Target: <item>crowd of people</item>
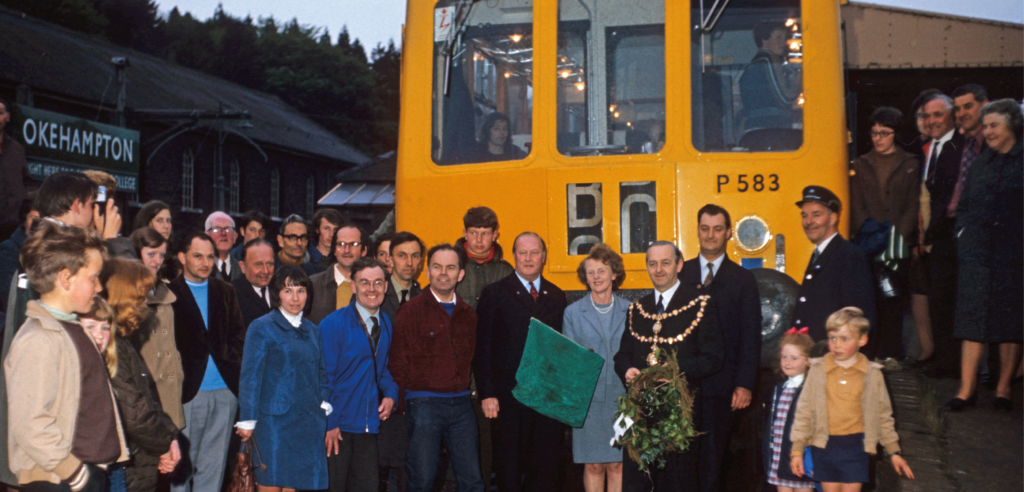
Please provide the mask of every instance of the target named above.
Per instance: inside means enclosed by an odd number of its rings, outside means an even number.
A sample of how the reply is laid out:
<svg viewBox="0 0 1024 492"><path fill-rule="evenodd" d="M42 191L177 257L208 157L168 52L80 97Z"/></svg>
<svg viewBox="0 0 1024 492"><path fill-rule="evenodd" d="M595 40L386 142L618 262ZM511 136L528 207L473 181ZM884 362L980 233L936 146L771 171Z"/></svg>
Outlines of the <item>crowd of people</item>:
<svg viewBox="0 0 1024 492"><path fill-rule="evenodd" d="M203 230L176 231L169 205L154 200L139 210L130 237L120 237L121 218L113 199L96 204L99 185L111 194L117 183L102 171L50 175L19 214L19 231L0 247L0 282L7 290L0 404L0 480L28 492L152 492L165 479L173 492L219 492L241 442L256 443L254 475L261 492L288 490L375 491L385 481L395 490L431 491L444 454L462 492L488 490L491 477L500 492L557 490L566 426L512 396L531 321L536 319L605 359L584 425L572 431L572 460L583 465L585 490L720 490L732 416L756 401L762 322L757 280L725 254L733 228L729 211L711 203L696 212L699 255L686 260L674 242L654 241L644 257L652 291L633 303L615 293L627 277L621 257L609 245L595 245L576 269L583 297L569 305L565 292L543 276L548 246L538 232L521 232L511 243L512 264L505 259L496 212L482 205L465 211L462 237L452 244L425 245L412 231L371 235L333 210L318 211L310 224L295 214L280 222L275 244L266 238L270 221L257 210L236 219L220 211L207 216ZM873 150L852 164L849 205L852 240L837 232L843 205L835 193L821 186L806 186L796 203L813 253L804 273L792 327L779 346L778 369L785 378L774 387L764 442L764 476L781 490L807 490L817 482L827 491L853 491L869 480L868 458L881 443L897 472L913 477L901 453L878 357L902 358L902 314L909 301L921 340L920 363L941 371L956 365L953 338L962 340L961 391L947 406L955 411L975 403L979 363L988 344L998 342L1001 361L995 408L1009 410L1010 379L1018 372L1024 328L1019 313L1023 276L1021 109L1012 99L989 102L983 88L969 84L951 95L926 90L913 106L924 146L900 148L901 112L880 107L872 117ZM617 400L653 358L652 345L671 346L695 398L693 418L702 435L685 452L671 453L663 469L643 470L611 443ZM875 256L864 248L903 241L913 253Z"/></svg>

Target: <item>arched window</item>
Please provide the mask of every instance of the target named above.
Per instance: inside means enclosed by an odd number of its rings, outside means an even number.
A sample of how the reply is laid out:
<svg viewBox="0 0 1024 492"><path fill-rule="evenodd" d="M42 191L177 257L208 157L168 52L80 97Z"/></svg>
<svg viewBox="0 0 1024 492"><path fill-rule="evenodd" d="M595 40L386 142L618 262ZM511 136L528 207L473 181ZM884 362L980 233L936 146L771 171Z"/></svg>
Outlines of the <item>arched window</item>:
<svg viewBox="0 0 1024 492"><path fill-rule="evenodd" d="M191 150L186 150L183 155L182 168L182 208L187 209L194 209L194 155Z"/></svg>
<svg viewBox="0 0 1024 492"><path fill-rule="evenodd" d="M280 174L278 169L274 167L271 172L270 185L270 197L271 201L270 210L272 218L278 218L281 216L280 211Z"/></svg>
<svg viewBox="0 0 1024 492"><path fill-rule="evenodd" d="M239 214L240 190L240 177L239 164L237 158L232 160L230 167L230 182L229 186L230 194L229 210L231 214Z"/></svg>
<svg viewBox="0 0 1024 492"><path fill-rule="evenodd" d="M314 214L315 202L315 181L313 176L307 177L306 196L306 220L312 220Z"/></svg>

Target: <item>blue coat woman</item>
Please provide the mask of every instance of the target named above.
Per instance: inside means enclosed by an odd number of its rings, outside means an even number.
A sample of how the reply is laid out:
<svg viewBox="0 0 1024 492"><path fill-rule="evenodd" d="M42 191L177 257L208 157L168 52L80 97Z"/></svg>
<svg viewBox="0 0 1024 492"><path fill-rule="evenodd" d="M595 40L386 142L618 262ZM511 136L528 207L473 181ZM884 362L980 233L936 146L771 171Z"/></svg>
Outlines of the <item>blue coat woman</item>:
<svg viewBox="0 0 1024 492"><path fill-rule="evenodd" d="M327 458L324 443L327 426L327 413L331 413L330 394L319 327L301 316L309 281L305 273L295 267L287 267L278 271L271 283L271 299L276 309L252 322L247 332L239 391L240 429L254 428L251 434L257 445L260 454L253 454L256 483L262 486L281 487L302 490L319 490L328 488ZM300 300L290 292L303 288Z"/></svg>

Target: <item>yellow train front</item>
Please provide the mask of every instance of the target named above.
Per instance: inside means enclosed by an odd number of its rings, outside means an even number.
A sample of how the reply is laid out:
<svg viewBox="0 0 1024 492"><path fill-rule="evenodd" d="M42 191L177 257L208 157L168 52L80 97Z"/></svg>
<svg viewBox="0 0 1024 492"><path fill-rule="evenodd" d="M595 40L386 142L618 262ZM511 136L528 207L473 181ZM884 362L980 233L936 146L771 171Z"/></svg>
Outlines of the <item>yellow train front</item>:
<svg viewBox="0 0 1024 492"><path fill-rule="evenodd" d="M675 241L689 259L699 252L696 211L707 202L721 205L732 214L734 237L727 254L748 268L765 267L800 275L811 254L795 203L806 185L826 186L847 202L847 168L839 10L837 0L477 0L409 0L404 38L402 96L396 201L398 229L417 232L428 245L453 241L462 235L462 214L471 206L486 205L498 212L502 242L509 258L511 239L527 229L543 235L549 248L545 276L565 290L583 290L574 271L592 246L603 241L622 253L628 274L624 289L649 289L643 252L656 239Z"/></svg>

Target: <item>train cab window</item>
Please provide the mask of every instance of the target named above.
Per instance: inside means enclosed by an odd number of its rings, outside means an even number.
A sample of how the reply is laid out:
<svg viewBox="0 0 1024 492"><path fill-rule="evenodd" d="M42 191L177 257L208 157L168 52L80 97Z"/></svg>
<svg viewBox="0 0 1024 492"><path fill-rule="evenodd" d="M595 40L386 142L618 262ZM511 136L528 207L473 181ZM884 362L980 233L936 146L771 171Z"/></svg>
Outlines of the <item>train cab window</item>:
<svg viewBox="0 0 1024 492"><path fill-rule="evenodd" d="M557 146L560 153L567 156L654 153L660 151L665 142L665 107L664 0L560 0L557 66Z"/></svg>
<svg viewBox="0 0 1024 492"><path fill-rule="evenodd" d="M532 1L516 0L500 2L469 2L458 0L441 0L435 5L434 34L434 64L432 118L432 159L439 165L450 165L519 160L529 155L532 139L532 59Z"/></svg>
<svg viewBox="0 0 1024 492"><path fill-rule="evenodd" d="M734 0L730 2L716 2L712 0L691 0L692 100L693 145L702 152L750 151L755 152L780 152L797 150L803 142L802 29L799 0Z"/></svg>

